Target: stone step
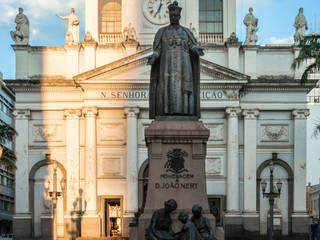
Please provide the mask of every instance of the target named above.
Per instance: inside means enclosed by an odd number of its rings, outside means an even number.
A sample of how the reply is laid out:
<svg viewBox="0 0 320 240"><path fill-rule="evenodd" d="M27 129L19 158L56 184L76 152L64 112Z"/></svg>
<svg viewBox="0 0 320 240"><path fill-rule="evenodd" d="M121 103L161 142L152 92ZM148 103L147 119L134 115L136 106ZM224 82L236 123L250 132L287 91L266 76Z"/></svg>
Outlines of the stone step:
<svg viewBox="0 0 320 240"><path fill-rule="evenodd" d="M76 240L129 240L129 238L127 237L78 237L80 238L76 238Z"/></svg>

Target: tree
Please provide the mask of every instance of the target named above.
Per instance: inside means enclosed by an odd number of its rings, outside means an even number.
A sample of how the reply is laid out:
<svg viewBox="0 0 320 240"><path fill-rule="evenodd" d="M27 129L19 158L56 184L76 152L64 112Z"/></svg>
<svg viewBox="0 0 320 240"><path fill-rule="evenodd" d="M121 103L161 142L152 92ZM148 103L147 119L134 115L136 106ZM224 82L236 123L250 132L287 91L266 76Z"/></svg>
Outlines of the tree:
<svg viewBox="0 0 320 240"><path fill-rule="evenodd" d="M14 151L10 150L9 148L5 147L5 143L6 144L13 141L15 136L17 133L16 132L11 126L0 120L0 148L3 148L2 155L0 158L0 164L8 170L12 170L11 171L16 169L16 157Z"/></svg>
<svg viewBox="0 0 320 240"><path fill-rule="evenodd" d="M306 68L301 78L301 84L305 84L307 82L309 74L311 74L315 72L320 72L320 35L309 35L311 36L306 36L300 43L298 46L301 48L300 52L297 58L295 58L291 66L292 69L295 70L301 66L301 64L308 60L314 61L313 63L306 67Z"/></svg>
<svg viewBox="0 0 320 240"><path fill-rule="evenodd" d="M306 83L309 75L316 72L320 72L320 35L309 35L311 36L306 36L298 45L301 49L297 58L295 58L291 66L292 69L295 70L301 66L301 64L310 59L312 63L306 67L306 68L302 75L301 80L300 80L302 85ZM316 136L320 135L320 122L317 122L314 131L314 136Z"/></svg>

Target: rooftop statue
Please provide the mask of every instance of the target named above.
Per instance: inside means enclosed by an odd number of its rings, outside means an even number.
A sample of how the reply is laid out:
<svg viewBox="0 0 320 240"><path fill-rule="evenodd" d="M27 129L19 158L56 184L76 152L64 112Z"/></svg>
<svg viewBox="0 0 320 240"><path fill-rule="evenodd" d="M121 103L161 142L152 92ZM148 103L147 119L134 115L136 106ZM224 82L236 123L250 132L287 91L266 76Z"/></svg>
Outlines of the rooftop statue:
<svg viewBox="0 0 320 240"><path fill-rule="evenodd" d="M308 30L307 21L304 15L303 14L303 8L300 8L299 11L298 15L296 16L294 26L296 29L296 31L294 35L294 42L297 44L299 44L301 40L303 40L305 36L305 31Z"/></svg>
<svg viewBox="0 0 320 240"><path fill-rule="evenodd" d="M199 57L204 55L203 49L199 47L193 34L189 29L180 25L179 22L182 8L178 6L178 2L176 0L168 6L169 11L170 25L159 29L155 37L153 45L153 54L149 57L147 65L152 65L151 72L149 102L149 117L152 119L167 119L171 116L182 116L188 119L196 119L200 118L200 70Z"/></svg>
<svg viewBox="0 0 320 240"><path fill-rule="evenodd" d="M256 45L256 43L258 40L257 34L256 33L258 30L258 20L253 14L253 8L249 8L249 13L245 16L244 21L243 21L247 28L246 33L246 39L244 44L247 45Z"/></svg>
<svg viewBox="0 0 320 240"><path fill-rule="evenodd" d="M70 14L66 16L61 16L57 14L55 15L58 17L63 20L67 20L68 21L67 25L66 40L66 44L72 45L73 44L78 44L79 42L79 25L80 23L78 18L75 12L74 8L71 8Z"/></svg>
<svg viewBox="0 0 320 240"><path fill-rule="evenodd" d="M161 209L155 211L153 214L150 225L146 230L145 234L146 240L175 240L174 234L171 228L172 220L170 216L170 213L177 209L177 203L174 199L170 199L164 203L165 207Z"/></svg>
<svg viewBox="0 0 320 240"><path fill-rule="evenodd" d="M29 21L25 14L23 14L23 8L19 8L19 12L16 17L15 20L16 25L16 29L15 31L11 31L10 34L12 38L15 42L15 44L20 45L28 45L29 39Z"/></svg>
<svg viewBox="0 0 320 240"><path fill-rule="evenodd" d="M128 42L129 41L136 41L137 37L136 39L136 31L135 29L131 24L130 22L127 28L126 26L123 31L123 34L124 40Z"/></svg>
<svg viewBox="0 0 320 240"><path fill-rule="evenodd" d="M197 229L200 234L202 240L216 240L213 229L208 218L202 215L202 208L201 206L196 204L192 207L192 211L193 215L191 219L192 223L193 222Z"/></svg>

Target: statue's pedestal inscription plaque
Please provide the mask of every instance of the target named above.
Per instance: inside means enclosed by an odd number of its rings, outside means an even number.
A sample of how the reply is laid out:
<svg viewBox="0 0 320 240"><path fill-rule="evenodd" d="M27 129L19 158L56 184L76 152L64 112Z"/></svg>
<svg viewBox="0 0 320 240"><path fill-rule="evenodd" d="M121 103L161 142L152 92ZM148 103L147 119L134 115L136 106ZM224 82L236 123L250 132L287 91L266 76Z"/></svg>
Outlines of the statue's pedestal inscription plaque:
<svg viewBox="0 0 320 240"><path fill-rule="evenodd" d="M148 149L149 163L149 177L147 197L143 214L139 217L139 235L138 239L144 239L144 232L146 228L150 223L150 220L154 211L163 207L164 202L170 199L175 199L178 205L177 209L171 219L177 219L178 213L183 211L190 213L193 205L198 204L202 206L203 210L203 214L213 220L213 216L209 214L206 186L205 164L206 150L206 145L209 135L209 130L205 128L202 122L196 121L153 121L149 128L145 129L145 136ZM177 221L174 221L176 226L173 226L174 230L178 230Z"/></svg>

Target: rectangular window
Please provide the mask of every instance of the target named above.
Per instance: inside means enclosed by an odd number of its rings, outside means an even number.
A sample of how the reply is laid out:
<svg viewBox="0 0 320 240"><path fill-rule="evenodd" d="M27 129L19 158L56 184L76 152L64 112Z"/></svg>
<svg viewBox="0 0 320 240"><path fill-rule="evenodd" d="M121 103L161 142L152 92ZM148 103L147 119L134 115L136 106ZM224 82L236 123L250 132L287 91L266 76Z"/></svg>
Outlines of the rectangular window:
<svg viewBox="0 0 320 240"><path fill-rule="evenodd" d="M199 0L199 33L221 33L222 35L223 29L223 4L222 0Z"/></svg>

